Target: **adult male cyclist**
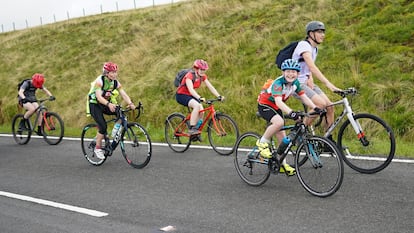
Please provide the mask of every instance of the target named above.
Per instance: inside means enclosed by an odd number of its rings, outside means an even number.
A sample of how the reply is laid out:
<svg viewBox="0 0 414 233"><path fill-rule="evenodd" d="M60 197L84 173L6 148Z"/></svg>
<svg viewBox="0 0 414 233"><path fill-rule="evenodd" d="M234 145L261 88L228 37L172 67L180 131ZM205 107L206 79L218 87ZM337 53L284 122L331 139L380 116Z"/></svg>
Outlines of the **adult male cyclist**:
<svg viewBox="0 0 414 233"><path fill-rule="evenodd" d="M271 158L272 154L269 148L269 144L272 136L275 135L279 143L280 144L286 135L285 131L281 131L281 129L284 125L284 119L283 112L287 113L294 120L298 119L298 115L297 112L292 110L285 102L292 94L296 93L307 106L314 109L316 111L320 111L312 101L306 96L304 91L301 89L299 81L297 79L301 68L297 61L292 59L287 59L282 63L281 67L283 75L275 79L268 89L262 89L258 97L258 109L260 116L266 120L270 124L266 129L263 135L256 143L260 151L260 155L264 158ZM297 172L290 165L283 161L281 166L279 172L283 173L287 172L288 175L293 175Z"/></svg>
<svg viewBox="0 0 414 233"><path fill-rule="evenodd" d="M120 107L116 103L116 99L112 98L116 89L127 104L130 108L135 109L135 105L127 94L123 89L121 83L117 80L117 76L118 66L114 63L110 62L106 62L103 66L103 73L97 77L94 83L93 87L89 93L89 103L90 113L98 125L98 132L96 138L96 146L94 152L99 159L105 159L104 153L102 149L102 143L107 133L107 126L106 121L103 114L110 115L116 115L116 109Z"/></svg>

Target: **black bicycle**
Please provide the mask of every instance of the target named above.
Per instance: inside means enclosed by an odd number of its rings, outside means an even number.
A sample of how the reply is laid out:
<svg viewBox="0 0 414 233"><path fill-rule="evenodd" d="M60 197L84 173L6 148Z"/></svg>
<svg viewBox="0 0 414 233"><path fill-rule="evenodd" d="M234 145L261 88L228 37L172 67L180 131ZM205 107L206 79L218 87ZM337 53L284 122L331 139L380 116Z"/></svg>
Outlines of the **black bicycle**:
<svg viewBox="0 0 414 233"><path fill-rule="evenodd" d="M256 142L262 137L258 134L253 132L247 132L240 136L236 144L234 163L237 172L243 181L252 186L258 186L264 184L268 179L271 173L278 174L283 161L289 154L293 155L297 177L302 186L311 194L320 197L327 197L332 195L339 190L343 180L344 173L342 155L334 143L323 137L312 135L307 127L303 122L303 117L317 114L315 113L300 113L301 118L293 125L284 126L281 130L290 130L289 136L291 141L281 155L277 155L277 149L272 142L270 147L272 154L272 158L268 159L261 157ZM287 176L287 171L285 170Z"/></svg>
<svg viewBox="0 0 414 233"><path fill-rule="evenodd" d="M98 131L98 127L96 123L92 123L85 126L82 131L81 140L81 145L84 156L89 163L96 166L102 165L106 160L110 156L120 143L122 154L128 164L135 168L144 168L149 162L152 155L152 146L150 137L147 131L143 126L136 122L128 122L126 113L130 111L137 110L138 112L135 119L138 119L141 113L142 107L141 101L135 109L125 109L117 108L117 117L107 121L107 123L121 120L121 127L111 141L106 134L104 143L105 147L103 148L105 156L105 159L99 159L94 152L96 144L96 136Z"/></svg>
<svg viewBox="0 0 414 233"><path fill-rule="evenodd" d="M47 108L44 103L46 101L53 101L55 98L48 98L37 100L39 104L35 112L37 114L33 123L29 120L24 121L25 128L20 128L20 122L23 121L24 114L18 114L13 117L12 122L12 133L15 140L18 144L22 145L27 144L30 140L33 133L41 134L44 139L48 144L52 145L56 145L60 143L64 135L64 124L62 119L57 113L53 112L49 112ZM39 132L36 131L36 126L40 119L41 117L41 131Z"/></svg>

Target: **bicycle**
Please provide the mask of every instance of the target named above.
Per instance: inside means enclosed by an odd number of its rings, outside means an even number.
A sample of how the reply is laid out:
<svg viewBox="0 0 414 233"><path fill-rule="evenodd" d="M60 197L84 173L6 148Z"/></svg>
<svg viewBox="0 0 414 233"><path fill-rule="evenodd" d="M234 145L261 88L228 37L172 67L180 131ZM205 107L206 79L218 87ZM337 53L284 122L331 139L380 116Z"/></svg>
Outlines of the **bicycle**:
<svg viewBox="0 0 414 233"><path fill-rule="evenodd" d="M13 137L17 144L23 145L28 143L30 140L33 132L42 135L44 140L50 145L56 145L60 143L64 135L64 124L62 119L57 113L53 112L49 112L47 108L44 103L46 101L53 101L55 98L47 98L45 99L36 100L39 104L35 111L36 113L35 121L32 123L29 118L25 123L25 127L21 129L19 127L20 122L23 121L24 114L17 114L13 117L12 122L12 131ZM41 116L42 119L41 124L41 130L39 133L35 128Z"/></svg>
<svg viewBox="0 0 414 233"><path fill-rule="evenodd" d="M122 154L128 164L133 167L138 169L143 168L149 163L152 155L152 145L150 137L147 131L143 126L136 122L129 122L127 119L126 113L130 111L137 110L138 112L135 119L138 119L141 114L142 106L141 101L135 109L125 109L117 108L117 117L106 121L107 123L121 121L121 127L111 141L106 134L104 140L104 149L105 159L98 159L94 151L96 144L96 136L98 131L98 127L96 123L87 124L82 130L81 139L81 145L84 156L89 163L95 166L99 166L103 164L109 156L111 156L120 143Z"/></svg>
<svg viewBox="0 0 414 233"><path fill-rule="evenodd" d="M268 159L261 157L256 142L262 137L254 132L247 132L240 136L236 144L235 149L234 165L238 174L244 182L252 186L259 186L265 183L269 178L271 173L278 174L283 161L289 154L293 154L295 171L299 181L305 190L311 194L318 197L327 197L332 195L338 191L342 183L344 174L342 157L341 153L334 143L324 137L312 135L309 129L303 122L303 117L313 115L319 113L299 113L300 119L296 121L294 125L286 125L280 130L290 130L290 134L291 141L281 155L277 155L277 149L274 143L270 143L270 149L272 153L272 158ZM289 176L286 170L285 174Z"/></svg>
<svg viewBox="0 0 414 233"><path fill-rule="evenodd" d="M215 99L206 100L207 107L200 111L200 113L207 113L198 129L201 132L206 124L207 126L208 139L212 148L220 155L229 155L233 152L235 144L239 135L239 131L236 123L229 115L216 111L213 103L220 100L217 98ZM185 116L180 113L173 113L168 116L165 121L165 137L169 147L174 151L180 153L185 152L193 141L201 140L201 135L192 135L188 134L189 125L191 114L190 108L188 108L189 113Z"/></svg>
<svg viewBox="0 0 414 233"><path fill-rule="evenodd" d="M394 156L396 147L395 136L390 126L383 120L379 117L368 113L362 113L354 114L351 105L352 105L346 96L353 96L357 95L357 90L353 87L340 91L335 91L336 94L340 95L343 99L333 103L329 106L343 105L343 110L324 134L324 137L329 137L344 118L348 118L342 124L338 132L337 139L337 145L343 154L343 159L347 165L356 171L367 174L372 174L380 171L387 167L391 162ZM326 114L322 114L316 123L311 127L313 134L316 134L315 129L321 124L323 119L326 119Z"/></svg>

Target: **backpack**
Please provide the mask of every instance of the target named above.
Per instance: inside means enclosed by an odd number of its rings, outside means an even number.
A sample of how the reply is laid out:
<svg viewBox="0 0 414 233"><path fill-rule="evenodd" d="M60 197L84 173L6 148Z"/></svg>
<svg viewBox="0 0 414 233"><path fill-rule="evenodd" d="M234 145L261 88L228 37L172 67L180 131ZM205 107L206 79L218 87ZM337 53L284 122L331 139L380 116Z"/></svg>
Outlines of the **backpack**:
<svg viewBox="0 0 414 233"><path fill-rule="evenodd" d="M267 89L269 89L274 81L273 79L267 79L267 80L264 84L261 89L262 92L271 92Z"/></svg>
<svg viewBox="0 0 414 233"><path fill-rule="evenodd" d="M19 91L21 86L22 86L25 81L28 81L32 79L24 79L24 80L20 82L17 86L17 90Z"/></svg>
<svg viewBox="0 0 414 233"><path fill-rule="evenodd" d="M193 76L193 78L196 76L194 70L193 72L191 68L189 69L183 69L179 71L175 77L174 82L175 87L179 87L181 83L181 82L185 75L189 72L191 72ZM194 78L193 81L194 83Z"/></svg>
<svg viewBox="0 0 414 233"><path fill-rule="evenodd" d="M300 41L295 41L293 42L292 42L285 47L280 50L277 55L275 61L275 63L279 69L280 69L283 62L284 61L287 59L291 59L294 51ZM301 57L298 61L298 62L302 62L305 60ZM310 44L311 43L307 40L303 40L306 41Z"/></svg>

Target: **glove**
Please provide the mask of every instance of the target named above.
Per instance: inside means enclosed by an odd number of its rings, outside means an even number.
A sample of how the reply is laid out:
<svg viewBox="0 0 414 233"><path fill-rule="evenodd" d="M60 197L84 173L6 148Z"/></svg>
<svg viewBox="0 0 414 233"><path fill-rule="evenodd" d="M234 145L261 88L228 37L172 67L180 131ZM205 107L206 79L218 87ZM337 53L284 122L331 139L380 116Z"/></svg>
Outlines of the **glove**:
<svg viewBox="0 0 414 233"><path fill-rule="evenodd" d="M294 119L292 120L297 120L299 117L299 112L295 111L291 111L289 114L289 118Z"/></svg>
<svg viewBox="0 0 414 233"><path fill-rule="evenodd" d="M218 101L224 101L225 98L223 96L219 96L217 97Z"/></svg>
<svg viewBox="0 0 414 233"><path fill-rule="evenodd" d="M201 96L198 100L200 101L198 102L206 102L206 98L202 97Z"/></svg>
<svg viewBox="0 0 414 233"><path fill-rule="evenodd" d="M54 101L56 98L54 96L50 96L49 99L50 101Z"/></svg>
<svg viewBox="0 0 414 233"><path fill-rule="evenodd" d="M323 112L323 110L317 107L316 107L312 110L316 113L319 114Z"/></svg>

